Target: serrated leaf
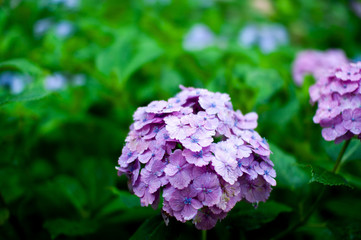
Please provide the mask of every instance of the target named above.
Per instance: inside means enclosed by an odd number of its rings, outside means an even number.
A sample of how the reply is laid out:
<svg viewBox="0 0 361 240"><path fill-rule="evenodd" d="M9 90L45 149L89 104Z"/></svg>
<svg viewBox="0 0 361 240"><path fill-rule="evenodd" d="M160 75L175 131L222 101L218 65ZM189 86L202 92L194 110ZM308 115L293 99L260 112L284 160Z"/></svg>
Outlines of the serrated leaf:
<svg viewBox="0 0 361 240"><path fill-rule="evenodd" d="M352 186L341 176L331 172L321 167L315 166L310 166L311 168L312 177L310 181L311 182L317 182L325 185L334 186L338 186L342 185L347 186L352 188Z"/></svg>
<svg viewBox="0 0 361 240"><path fill-rule="evenodd" d="M43 73L42 69L31 62L25 59L14 59L6 61L0 63L0 69L8 69L6 68L18 70L26 74L38 76L42 74Z"/></svg>
<svg viewBox="0 0 361 240"><path fill-rule="evenodd" d="M257 103L263 103L267 101L274 93L282 87L283 83L283 81L279 74L278 74L276 70L270 69L256 69L248 72L245 79L246 84L252 88L255 88L257 91Z"/></svg>
<svg viewBox="0 0 361 240"><path fill-rule="evenodd" d="M292 208L284 204L272 201L268 201L265 203L261 203L256 209L250 204L245 202L241 202L237 204L237 212L231 214L230 217L238 219L236 224L247 230L257 229L262 225L271 221L277 217L280 213L285 212L291 212Z"/></svg>
<svg viewBox="0 0 361 240"><path fill-rule="evenodd" d="M94 221L86 220L74 220L62 219L60 218L58 219L46 221L44 224L44 228L48 230L51 235L52 239L54 239L58 236L62 234L66 235L67 236L79 236L83 235L90 234L96 231L98 226Z"/></svg>
<svg viewBox="0 0 361 240"><path fill-rule="evenodd" d="M8 103L17 102L22 102L38 100L47 96L52 93L51 92L45 89L42 85L38 83L33 85L29 87L23 92L17 95L12 94L8 94L0 96L0 106Z"/></svg>
<svg viewBox="0 0 361 240"><path fill-rule="evenodd" d="M309 181L309 177L302 167L299 165L294 157L284 152L274 144L270 144L270 148L273 153L270 157L273 162L275 166L274 167L276 171L277 175L276 180L277 182L277 186L285 187L289 187L292 189L300 188Z"/></svg>
<svg viewBox="0 0 361 240"><path fill-rule="evenodd" d="M158 215L155 216L146 220L137 230L132 236L130 239L131 240L138 240L149 239L149 235L150 237L156 230L159 226L159 225L163 225L165 224L161 217Z"/></svg>

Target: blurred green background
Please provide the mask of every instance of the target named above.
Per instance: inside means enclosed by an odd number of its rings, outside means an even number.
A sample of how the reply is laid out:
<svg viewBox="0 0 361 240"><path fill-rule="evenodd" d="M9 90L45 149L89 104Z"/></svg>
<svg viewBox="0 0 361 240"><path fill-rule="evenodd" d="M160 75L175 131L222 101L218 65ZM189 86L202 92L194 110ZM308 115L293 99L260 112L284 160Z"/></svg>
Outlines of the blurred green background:
<svg viewBox="0 0 361 240"><path fill-rule="evenodd" d="M140 207L139 199L127 191L127 177L118 177L115 168L136 108L154 100L167 99L179 91L179 85L199 87L230 94L234 108L246 113L255 110L259 115L258 132L269 140L277 174L277 184L266 203L261 203L257 209L242 201L208 234L208 239L269 239L283 232L290 224L301 222L300 227L290 233L286 238L299 239L361 239L361 145L359 140L353 139L343 159L343 164L339 176L329 173L342 146L323 141L320 127L311 121L317 107L309 104L308 87L315 81L309 76L302 87L296 87L292 78L292 62L300 50L338 48L344 50L350 59L356 60L361 58L361 1L267 0L128 0L1 0L0 8L0 239L199 239L202 235L191 223L181 224L172 219L166 228L158 210ZM326 191L321 203L308 221L302 221L322 189L326 185Z"/></svg>

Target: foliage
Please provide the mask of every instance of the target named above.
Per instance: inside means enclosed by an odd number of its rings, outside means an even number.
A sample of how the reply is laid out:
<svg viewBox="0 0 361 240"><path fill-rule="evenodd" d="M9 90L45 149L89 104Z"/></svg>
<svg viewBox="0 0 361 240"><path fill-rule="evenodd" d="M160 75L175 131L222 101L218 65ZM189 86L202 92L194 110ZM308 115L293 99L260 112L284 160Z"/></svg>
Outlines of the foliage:
<svg viewBox="0 0 361 240"><path fill-rule="evenodd" d="M297 88L292 79L292 62L297 52L307 48L323 49L342 48L351 60L361 55L361 46L357 40L361 37L360 20L352 8L351 1L280 0L276 1L195 1L166 0L108 1L82 0L74 7L66 6L65 1L7 0L0 2L0 74L7 72L21 74L32 79L21 93L14 94L5 86L0 86L0 239L111 239L118 237L125 239L200 239L201 233L190 224L181 224L171 219L166 227L159 209L141 208L138 198L128 191L127 180L124 176L118 177L115 168L135 109L154 100L167 99L179 91L178 85L199 87L230 94L235 109L241 109L243 113L256 111L259 115L257 131L271 142L272 160L275 164L277 185L266 203L259 203L258 209L239 202L226 218L207 234L209 239L269 239L284 231L292 223L301 222L325 186L322 202L304 225L289 233L286 238L337 239L360 239L360 218L359 211L361 192L361 145L359 140L353 139L343 158L340 172L334 175L331 171L342 146L323 140L320 127L311 121L316 108L309 104L308 88L314 81L309 77L303 86ZM278 22L285 26L289 34L289 43L270 53L264 53L256 46L248 48L237 44L238 33L246 23L261 23ZM196 23L204 23L219 37L213 46L193 51L184 49L182 42L189 29ZM48 76L59 72L69 79L79 74L84 78L83 84L76 84L69 80L63 89L47 90L45 83ZM52 25L44 34L34 33L34 27L40 19L49 19ZM58 24L65 20L72 24L71 32L67 36L59 34ZM270 9L259 8L254 2L269 3Z"/></svg>

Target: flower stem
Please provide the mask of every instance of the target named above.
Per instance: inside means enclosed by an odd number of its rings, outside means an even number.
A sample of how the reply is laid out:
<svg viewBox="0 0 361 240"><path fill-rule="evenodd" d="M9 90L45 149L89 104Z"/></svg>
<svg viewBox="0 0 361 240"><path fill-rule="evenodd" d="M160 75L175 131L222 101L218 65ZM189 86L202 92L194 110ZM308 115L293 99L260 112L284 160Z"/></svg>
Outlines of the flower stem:
<svg viewBox="0 0 361 240"><path fill-rule="evenodd" d="M207 238L207 231L206 230L202 230L202 240L206 240Z"/></svg>
<svg viewBox="0 0 361 240"><path fill-rule="evenodd" d="M317 208L320 203L325 191L326 187L324 184L317 198L314 203L304 217L302 217L299 221L292 225L284 231L274 237L273 239L280 239L284 237L291 232L295 230L299 227L306 223L313 213ZM340 167L342 158L351 140L351 139L345 142L337 158L336 162L332 171L333 173L337 173Z"/></svg>
<svg viewBox="0 0 361 240"><path fill-rule="evenodd" d="M351 140L352 139L350 139L346 141L343 146L339 154L333 169L332 171L333 173L337 173L340 167L342 158Z"/></svg>

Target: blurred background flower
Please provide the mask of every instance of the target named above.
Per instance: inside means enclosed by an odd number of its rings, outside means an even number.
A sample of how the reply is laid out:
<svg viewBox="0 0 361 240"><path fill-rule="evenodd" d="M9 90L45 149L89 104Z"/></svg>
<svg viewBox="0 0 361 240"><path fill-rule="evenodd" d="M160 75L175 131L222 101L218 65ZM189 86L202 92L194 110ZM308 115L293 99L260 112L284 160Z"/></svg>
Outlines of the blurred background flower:
<svg viewBox="0 0 361 240"><path fill-rule="evenodd" d="M52 27L53 23L51 19L49 18L45 18L47 19L41 19L36 22L34 26L34 35L37 37L41 37L43 35Z"/></svg>
<svg viewBox="0 0 361 240"><path fill-rule="evenodd" d="M144 0L144 3L150 5L160 4L161 5L166 5L170 4L172 0Z"/></svg>
<svg viewBox="0 0 361 240"><path fill-rule="evenodd" d="M361 18L361 2L355 0L351 0L350 3L351 7L356 15L360 18Z"/></svg>
<svg viewBox="0 0 361 240"><path fill-rule="evenodd" d="M195 24L184 37L183 46L185 50L192 51L201 50L214 45L216 40L216 38L214 34L210 29L209 27L203 24Z"/></svg>
<svg viewBox="0 0 361 240"><path fill-rule="evenodd" d="M331 69L339 67L349 63L349 61L343 51L339 49L333 49L322 52L315 50L308 50L302 51L298 53L294 62L292 71L294 80L297 85L302 86L304 79L307 74L313 75L313 77L317 80L321 78Z"/></svg>
<svg viewBox="0 0 361 240"><path fill-rule="evenodd" d="M7 72L1 72L0 75L0 86L9 90L11 94L18 94L22 92L25 88L28 83L30 83L31 79L29 76L26 76L22 74L13 72L5 71Z"/></svg>
<svg viewBox="0 0 361 240"><path fill-rule="evenodd" d="M51 90L53 91L63 89L65 88L67 84L67 80L65 76L59 73L53 73L55 74L46 77L45 80L45 87L47 90Z"/></svg>
<svg viewBox="0 0 361 240"><path fill-rule="evenodd" d="M239 34L238 40L239 44L245 47L249 47L256 46L264 53L269 53L275 51L279 46L286 45L289 41L288 33L284 26L277 24L266 24L262 25L252 24L248 24L243 28Z"/></svg>
<svg viewBox="0 0 361 240"><path fill-rule="evenodd" d="M62 38L69 37L72 33L74 31L74 27L72 23L68 21L60 21L55 27L55 32L57 36Z"/></svg>

